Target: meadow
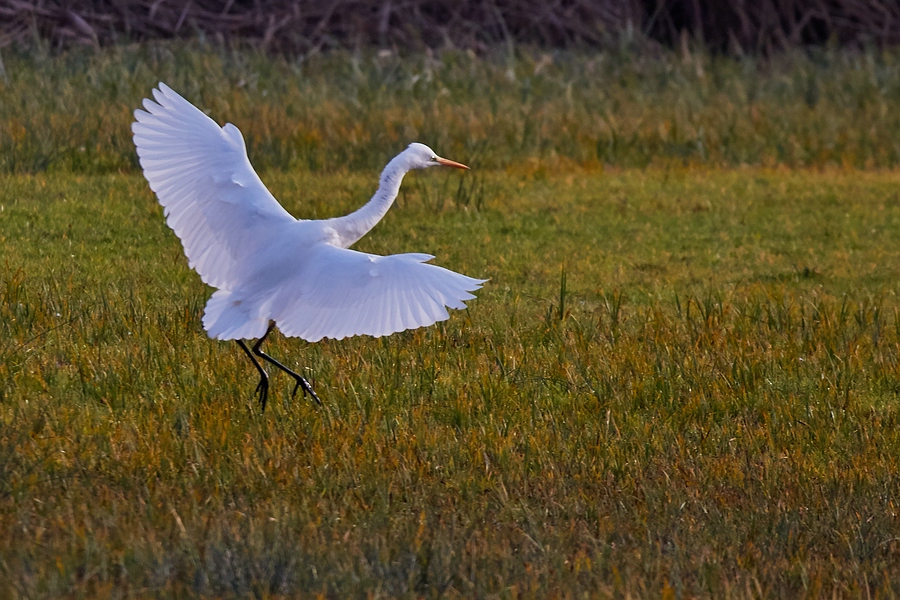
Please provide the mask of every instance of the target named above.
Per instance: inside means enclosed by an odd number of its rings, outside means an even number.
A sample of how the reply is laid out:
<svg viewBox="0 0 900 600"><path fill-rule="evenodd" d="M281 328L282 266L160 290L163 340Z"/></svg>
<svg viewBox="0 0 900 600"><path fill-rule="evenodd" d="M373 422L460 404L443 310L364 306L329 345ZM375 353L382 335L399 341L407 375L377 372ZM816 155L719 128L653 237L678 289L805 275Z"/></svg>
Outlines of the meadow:
<svg viewBox="0 0 900 600"><path fill-rule="evenodd" d="M200 43L130 44L99 51L84 48L57 55L40 45L29 49L5 48L0 51L0 173L73 172L86 174L137 170L137 162L128 131L136 105L160 79L224 122L239 123L258 168L285 171L379 170L388 155L419 137L449 156L463 156L484 170L503 169L515 162L536 162L542 168L569 164L632 167L696 164L723 166L886 168L900 164L900 52L855 53L816 49L767 59L711 57L701 52L641 54L624 47L617 52L587 53L498 49L485 55L449 50L441 53L406 55L390 52L341 52L282 57Z"/></svg>
<svg viewBox="0 0 900 600"><path fill-rule="evenodd" d="M656 57L568 55L320 56L299 64L236 52L170 45L48 55L6 53L0 93L0 535L0 595L11 598L238 597L572 597L895 597L900 591L900 398L900 195L897 55L836 54L763 65L690 56ZM441 265L490 281L468 308L441 325L379 339L357 338L311 344L274 335L269 351L310 378L325 404L290 396L291 381L276 372L266 413L255 404L256 374L236 345L208 340L199 321L209 291L189 268L132 156L128 114L160 77L249 136L252 159L273 193L297 217L320 218L346 213L370 197L381 165L413 137L474 168L469 173L412 173L391 213L356 247L373 253L430 252ZM604 85L585 74L590 61L609 76Z"/></svg>

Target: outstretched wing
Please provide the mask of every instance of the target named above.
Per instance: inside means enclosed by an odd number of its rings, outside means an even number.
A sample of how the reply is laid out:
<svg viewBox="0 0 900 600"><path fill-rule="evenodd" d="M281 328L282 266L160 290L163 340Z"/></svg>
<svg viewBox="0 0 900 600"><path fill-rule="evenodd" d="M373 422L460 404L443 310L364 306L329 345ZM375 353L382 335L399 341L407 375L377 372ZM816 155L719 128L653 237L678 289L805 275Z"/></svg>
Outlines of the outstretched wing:
<svg viewBox="0 0 900 600"><path fill-rule="evenodd" d="M144 174L163 207L168 224L180 239L190 264L207 284L226 289L239 281L240 257L250 255L272 233L273 227L296 221L268 191L250 164L241 132L230 123L222 127L166 85L162 83L153 92L154 100L144 99L144 110L135 110L136 122L132 125L133 137Z"/></svg>
<svg viewBox="0 0 900 600"><path fill-rule="evenodd" d="M426 262L434 257L426 254L404 254L381 256L321 244L314 247L306 264L297 274L286 279L269 296L271 302L255 316L275 320L281 333L314 342L326 337L336 339L363 334L378 337L409 329L427 326L448 318L447 308L463 309L465 300L473 299L471 292L480 288L485 281L468 277Z"/></svg>

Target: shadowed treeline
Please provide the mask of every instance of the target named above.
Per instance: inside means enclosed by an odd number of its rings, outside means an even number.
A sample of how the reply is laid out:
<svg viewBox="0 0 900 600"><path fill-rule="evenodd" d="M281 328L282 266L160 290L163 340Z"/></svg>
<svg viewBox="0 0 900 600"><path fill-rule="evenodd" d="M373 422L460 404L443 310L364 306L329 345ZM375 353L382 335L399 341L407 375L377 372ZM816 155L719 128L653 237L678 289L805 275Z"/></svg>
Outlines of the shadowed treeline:
<svg viewBox="0 0 900 600"><path fill-rule="evenodd" d="M287 0L233 0L228 2L163 0L1 0L0 5L0 46L42 38L57 46L85 43L99 45L123 40L204 36L226 40L247 39L258 47L286 52L307 52L329 47L368 46L411 48L454 46L478 51L505 41L550 47L590 46L607 47L625 42L676 47L689 39L699 40L711 50L738 54L771 52L801 45L839 44L852 46L891 45L900 42L900 3L868 0L761 0L757 2L732 2L720 0L567 0L544 1L408 0L312 0L303 2Z"/></svg>

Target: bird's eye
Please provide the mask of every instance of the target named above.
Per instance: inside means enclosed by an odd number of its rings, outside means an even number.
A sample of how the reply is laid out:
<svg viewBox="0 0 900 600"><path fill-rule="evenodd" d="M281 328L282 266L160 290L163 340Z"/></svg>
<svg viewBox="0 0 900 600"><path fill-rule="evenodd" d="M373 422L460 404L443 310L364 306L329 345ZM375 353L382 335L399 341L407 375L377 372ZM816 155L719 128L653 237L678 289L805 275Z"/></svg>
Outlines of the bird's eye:
<svg viewBox="0 0 900 600"><path fill-rule="evenodd" d="M432 156L430 160L435 162L437 161L437 157L436 156Z"/></svg>

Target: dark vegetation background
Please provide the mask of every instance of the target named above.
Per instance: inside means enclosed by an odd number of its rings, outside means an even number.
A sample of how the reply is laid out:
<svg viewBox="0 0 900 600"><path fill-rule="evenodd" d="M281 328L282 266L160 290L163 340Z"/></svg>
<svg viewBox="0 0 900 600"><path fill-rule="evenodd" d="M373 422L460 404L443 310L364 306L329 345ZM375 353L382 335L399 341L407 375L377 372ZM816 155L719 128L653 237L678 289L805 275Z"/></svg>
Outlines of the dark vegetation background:
<svg viewBox="0 0 900 600"><path fill-rule="evenodd" d="M675 47L691 38L714 52L767 54L799 45L885 46L900 42L900 2L871 0L555 0L500 0L485 2L477 0L261 0L195 1L153 0L1 0L0 5L0 46L41 38L57 46L76 44L101 44L134 39L210 36L226 41L249 40L259 47L286 52L303 52L337 46L375 45L394 48L455 47L478 50L504 41L550 47L606 47L624 42Z"/></svg>
<svg viewBox="0 0 900 600"><path fill-rule="evenodd" d="M76 172L81 173L134 172L138 167L129 133L133 110L158 81L165 81L219 120L239 124L258 170L377 169L410 139L425 139L445 153L491 170L536 161L545 167L570 162L586 166L644 167L655 164L726 166L890 168L900 165L900 3L853 0L790 2L717 2L705 0L510 2L388 0L175 2L171 0L0 0L0 173Z"/></svg>

